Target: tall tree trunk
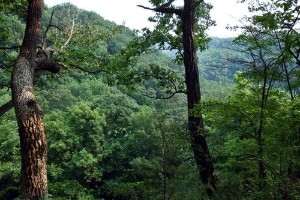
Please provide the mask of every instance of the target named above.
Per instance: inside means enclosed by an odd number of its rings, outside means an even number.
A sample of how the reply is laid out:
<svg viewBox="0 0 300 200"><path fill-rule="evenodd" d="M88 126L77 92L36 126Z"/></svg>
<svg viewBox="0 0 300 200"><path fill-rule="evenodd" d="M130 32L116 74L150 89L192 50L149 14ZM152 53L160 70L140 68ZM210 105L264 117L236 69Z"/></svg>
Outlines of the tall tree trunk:
<svg viewBox="0 0 300 200"><path fill-rule="evenodd" d="M201 97L199 76L197 60L195 41L194 33L195 13L195 8L192 0L185 0L184 11L182 16L182 24L184 56L185 76L185 81L187 89L187 97L189 113L188 120L188 125L190 136L192 149L194 153L194 157L200 174L200 177L203 183L206 184L210 183L215 190L216 178L214 174L214 169L209 151L206 140L204 130L204 126L203 122L202 113L197 116L193 116L189 111L194 108L195 105L201 103ZM209 195L213 192L210 188L207 191Z"/></svg>
<svg viewBox="0 0 300 200"><path fill-rule="evenodd" d="M266 65L262 65L264 66L263 71L263 84L261 96L261 100L259 118L259 124L257 134L257 141L258 149L257 153L260 159L258 161L258 168L259 188L261 190L263 190L266 184L266 173L265 164L263 161L264 144L263 143L264 135L265 118L265 114L267 107L268 98L272 80L273 79L269 80L270 83L268 85L268 77L269 79L268 73L268 69Z"/></svg>
<svg viewBox="0 0 300 200"><path fill-rule="evenodd" d="M181 23L183 36L182 40L183 44L183 55L185 70L185 80L187 91L187 97L189 114L188 119L188 125L191 142L192 147L196 163L200 176L200 180L207 186L209 182L213 188L208 187L207 190L208 195L212 195L212 194L216 188L216 184L217 178L214 173L214 169L209 151L206 140L204 130L204 126L203 122L202 113L197 116L192 116L191 111L195 105L199 104L201 101L200 85L196 52L197 52L195 37L194 27L195 23L195 13L197 8L204 0L184 0L184 5L183 9L176 9L170 5L176 0L168 0L168 2L161 5L156 8L150 8L143 6L139 5L140 7L162 13L174 14L178 15L181 19Z"/></svg>
<svg viewBox="0 0 300 200"><path fill-rule="evenodd" d="M39 39L41 27L41 20L44 4L42 0L28 0L29 6L28 4L27 21L25 34L20 52L14 67L12 79L12 96L16 117L18 123L21 148L21 176L20 180L21 188L21 199L40 199L47 196L47 177L46 164L47 144L42 113L40 108L36 101L33 86L33 80L35 68L37 64L35 63L37 46Z"/></svg>

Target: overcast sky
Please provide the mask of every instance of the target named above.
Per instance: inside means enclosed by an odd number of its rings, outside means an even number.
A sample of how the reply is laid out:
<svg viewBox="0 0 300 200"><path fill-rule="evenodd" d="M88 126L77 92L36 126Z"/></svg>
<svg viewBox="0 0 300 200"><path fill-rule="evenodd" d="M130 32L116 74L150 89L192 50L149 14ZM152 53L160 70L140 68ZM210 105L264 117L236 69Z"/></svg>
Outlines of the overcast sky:
<svg viewBox="0 0 300 200"><path fill-rule="evenodd" d="M79 8L91 11L94 11L109 21L113 21L117 24L124 24L131 29L140 29L146 27L151 27L153 23L148 22L148 17L155 15L152 11L143 9L136 6L139 5L149 6L148 0L45 0L45 4L51 7L57 4L68 2L75 5ZM205 1L211 3L214 7L211 12L211 17L217 22L217 26L210 29L207 33L211 36L222 37L234 37L238 33L227 30L226 29L227 24L234 25L238 24L238 20L247 13L247 4L236 3L237 0L207 0Z"/></svg>

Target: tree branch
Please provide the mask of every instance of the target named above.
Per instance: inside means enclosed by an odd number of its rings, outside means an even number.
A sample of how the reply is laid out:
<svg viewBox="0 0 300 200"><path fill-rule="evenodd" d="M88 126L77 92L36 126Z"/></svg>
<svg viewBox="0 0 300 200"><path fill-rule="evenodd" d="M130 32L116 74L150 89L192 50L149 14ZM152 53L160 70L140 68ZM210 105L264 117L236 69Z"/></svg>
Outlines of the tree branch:
<svg viewBox="0 0 300 200"><path fill-rule="evenodd" d="M166 8L171 6L171 4L176 0L169 0L168 2L158 7L161 8Z"/></svg>
<svg viewBox="0 0 300 200"><path fill-rule="evenodd" d="M174 14L181 16L183 12L183 10L174 8L172 7L164 7L165 4L164 4L161 6L156 8L152 8L140 5L137 5L137 6L142 8L144 9L151 10L157 12L163 13ZM171 1L173 0L169 0Z"/></svg>
<svg viewBox="0 0 300 200"><path fill-rule="evenodd" d="M197 7L202 3L203 3L204 0L199 0L197 1L193 1L194 5L192 5L196 8Z"/></svg>
<svg viewBox="0 0 300 200"><path fill-rule="evenodd" d="M13 49L17 49L21 47L22 46L14 46L10 47L0 47L1 50L6 50Z"/></svg>
<svg viewBox="0 0 300 200"><path fill-rule="evenodd" d="M37 54L36 63L35 72L43 70L48 71L52 73L58 73L60 71L61 67L61 66L58 61L52 61L50 58L53 52L50 50L40 50Z"/></svg>
<svg viewBox="0 0 300 200"><path fill-rule="evenodd" d="M163 4L160 6L156 8L152 8L141 5L137 5L137 6L148 10L152 10L153 11L162 13L175 14L179 16L182 16L184 11L182 9L178 9L174 8L171 4L176 0L169 0L167 3ZM201 4L205 0L199 0L197 1L192 1L193 5L194 9L195 8Z"/></svg>
<svg viewBox="0 0 300 200"><path fill-rule="evenodd" d="M68 39L65 41L64 45L61 46L60 51L62 51L64 47L66 47L70 41L73 35L73 33L75 25L75 19L73 19L72 22L72 24Z"/></svg>
<svg viewBox="0 0 300 200"><path fill-rule="evenodd" d="M9 101L0 107L0 117L3 115L12 108L13 108L13 101L11 100Z"/></svg>
<svg viewBox="0 0 300 200"><path fill-rule="evenodd" d="M52 52L48 50L41 50L37 53L36 60L35 73L42 70L51 72L52 73L57 73L60 71L61 67L62 66L58 63L60 62L50 60L50 55L51 57ZM0 107L0 117L3 115L12 108L13 108L13 102L11 99L10 101L6 103Z"/></svg>
<svg viewBox="0 0 300 200"><path fill-rule="evenodd" d="M266 167L270 170L273 176L274 177L276 178L278 174L274 168L270 165L260 156L256 154L240 154L242 155L237 155L236 158L237 161L242 160L249 158L254 158L259 161L263 162Z"/></svg>
<svg viewBox="0 0 300 200"><path fill-rule="evenodd" d="M49 31L51 27L57 28L58 30L63 31L63 29L57 26L52 24L53 14L54 16L54 12L53 10L48 24L45 32L43 36L42 43L42 49L46 49L46 43L48 31Z"/></svg>
<svg viewBox="0 0 300 200"><path fill-rule="evenodd" d="M48 60L50 61L45 61L37 63L37 65L35 69L35 72L45 70L43 71L48 71L55 74L59 72L61 68L61 66L58 61L52 61Z"/></svg>
<svg viewBox="0 0 300 200"><path fill-rule="evenodd" d="M70 18L72 17L72 23L69 34L68 33L68 38L65 42L61 47L59 51L61 51L67 46L71 39L72 38L75 26L75 20L76 20L78 16L78 12L77 14L73 14L73 16L71 16L71 4L69 4L69 12L68 10Z"/></svg>

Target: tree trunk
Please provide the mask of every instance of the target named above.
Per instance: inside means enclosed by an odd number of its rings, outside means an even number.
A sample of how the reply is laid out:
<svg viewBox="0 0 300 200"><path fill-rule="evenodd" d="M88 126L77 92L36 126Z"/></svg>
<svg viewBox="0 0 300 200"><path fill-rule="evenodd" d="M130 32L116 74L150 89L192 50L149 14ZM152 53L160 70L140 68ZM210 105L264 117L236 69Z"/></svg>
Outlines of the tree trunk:
<svg viewBox="0 0 300 200"><path fill-rule="evenodd" d="M37 103L33 87L33 80L36 63L36 51L41 29L41 20L44 4L42 0L28 0L29 6L28 4L27 21L25 34L20 52L14 67L12 79L12 96L16 117L18 124L21 148L21 176L20 180L21 188L21 199L39 199L47 197L47 177L46 164L47 144L42 113L40 108Z"/></svg>
<svg viewBox="0 0 300 200"><path fill-rule="evenodd" d="M270 87L271 84L267 84L268 80L268 70L266 65L262 65L264 66L263 71L263 84L261 96L261 100L259 118L259 125L257 133L257 138L258 150L257 152L260 159L258 161L258 170L259 186L259 190L263 190L266 184L266 172L265 165L263 161L263 150L264 152L263 140L264 136L263 136L265 124L265 113L267 108L267 104L269 95ZM272 81L271 79L270 82Z"/></svg>
<svg viewBox="0 0 300 200"><path fill-rule="evenodd" d="M200 103L201 99L200 85L198 68L196 50L194 34L195 8L193 5L193 1L189 0L185 0L184 11L182 17L182 24L184 56L185 76L185 81L187 89L187 97L189 114L188 119L188 125L190 136L192 149L194 153L194 156L202 182L207 185L209 182L215 190L216 179L214 173L214 169L209 151L206 140L204 130L204 126L203 122L202 113L197 116L193 116L190 111L195 105ZM210 188L207 191L209 195L213 192Z"/></svg>
<svg viewBox="0 0 300 200"><path fill-rule="evenodd" d="M187 97L189 114L188 119L188 125L191 142L191 145L196 163L200 175L200 179L206 186L209 182L213 188L207 188L207 192L209 196L216 190L216 184L217 178L214 173L214 169L209 151L205 137L204 130L204 126L201 112L198 116L192 116L191 111L195 105L199 104L201 101L200 85L196 52L197 52L195 37L194 27L195 23L195 13L197 8L200 4L204 2L203 0L184 0L184 5L183 9L176 9L170 5L176 0L170 0L166 3L165 3L158 7L153 9L139 5L140 7L162 13L174 14L178 15L181 19L181 23L183 36L183 55L185 70L185 80L187 91Z"/></svg>

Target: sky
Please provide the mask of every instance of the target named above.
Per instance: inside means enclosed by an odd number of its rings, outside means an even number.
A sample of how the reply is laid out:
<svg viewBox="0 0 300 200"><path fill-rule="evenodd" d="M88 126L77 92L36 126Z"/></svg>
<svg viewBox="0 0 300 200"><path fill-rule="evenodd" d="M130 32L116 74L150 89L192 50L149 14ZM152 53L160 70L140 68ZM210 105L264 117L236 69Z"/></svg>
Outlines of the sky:
<svg viewBox="0 0 300 200"><path fill-rule="evenodd" d="M145 27L153 27L154 23L148 22L148 17L153 16L155 12L148 10L146 10L137 6L138 5L142 5L151 7L147 0L45 0L45 4L50 7L58 4L65 3L70 3L77 6L78 8L86 10L95 12L102 16L105 20L113 21L117 24L123 24L131 29L141 29ZM222 38L227 37L235 37L239 33L232 31L226 30L226 25L234 25L239 24L239 19L243 16L247 14L247 4L236 3L237 0L206 0L206 2L210 3L214 6L211 12L211 18L217 22L217 26L211 28L207 33L212 37L218 37Z"/></svg>

